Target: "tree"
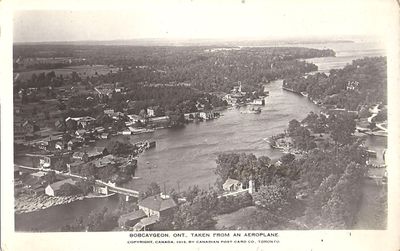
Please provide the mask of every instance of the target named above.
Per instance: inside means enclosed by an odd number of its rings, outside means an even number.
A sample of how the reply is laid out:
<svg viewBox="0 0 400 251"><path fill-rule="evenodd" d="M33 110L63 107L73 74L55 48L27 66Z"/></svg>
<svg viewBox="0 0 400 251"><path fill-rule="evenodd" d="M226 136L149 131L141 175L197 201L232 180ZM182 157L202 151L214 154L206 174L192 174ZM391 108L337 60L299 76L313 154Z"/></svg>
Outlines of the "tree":
<svg viewBox="0 0 400 251"><path fill-rule="evenodd" d="M81 165L79 172L80 175L86 177L92 177L96 176L96 168L92 163L89 163Z"/></svg>
<svg viewBox="0 0 400 251"><path fill-rule="evenodd" d="M43 178L46 182L47 184L51 184L55 182L56 180L56 176L54 171L50 171L46 173L43 177Z"/></svg>
<svg viewBox="0 0 400 251"><path fill-rule="evenodd" d="M86 227L88 231L110 231L116 227L118 226L118 217L112 213L108 211L109 210L105 207L101 210L93 211L89 214L88 218L88 222Z"/></svg>
<svg viewBox="0 0 400 251"><path fill-rule="evenodd" d="M289 136L293 136L296 130L300 127L301 127L301 126L300 122L295 119L291 120L289 123L288 130Z"/></svg>
<svg viewBox="0 0 400 251"><path fill-rule="evenodd" d="M161 189L159 185L155 182L151 182L147 188L146 192L145 193L145 198L151 196L155 195L159 195L161 193Z"/></svg>
<svg viewBox="0 0 400 251"><path fill-rule="evenodd" d="M120 140L112 140L108 142L106 146L107 151L111 154L118 155L130 155L135 150L135 146L131 144L128 142L124 143L119 141Z"/></svg>
<svg viewBox="0 0 400 251"><path fill-rule="evenodd" d="M292 163L295 159L295 155L294 155L290 153L283 155L280 159L283 165L284 163L284 165Z"/></svg>
<svg viewBox="0 0 400 251"><path fill-rule="evenodd" d="M93 190L93 188L94 182L92 181L81 180L77 182L76 185L81 192L85 195L86 195Z"/></svg>
<svg viewBox="0 0 400 251"><path fill-rule="evenodd" d="M271 212L276 212L282 210L289 205L294 198L293 192L291 188L291 184L289 180L283 178L278 180L272 184L265 186L261 186L257 192L253 196L254 200L262 207Z"/></svg>
<svg viewBox="0 0 400 251"><path fill-rule="evenodd" d="M354 133L356 128L356 124L352 116L347 114L341 114L339 115L333 115L329 117L329 123L330 135L333 140L337 143L342 144L349 144L353 141L352 138L352 134Z"/></svg>
<svg viewBox="0 0 400 251"><path fill-rule="evenodd" d="M77 186L67 183L66 183L62 185L61 186L59 190L59 195L64 196L70 196L80 194L81 192L78 188Z"/></svg>
<svg viewBox="0 0 400 251"><path fill-rule="evenodd" d="M63 171L67 170L67 166L64 160L62 159L59 160L54 164L53 169L59 171Z"/></svg>
<svg viewBox="0 0 400 251"><path fill-rule="evenodd" d="M216 222L214 218L216 211L216 207L218 203L217 195L215 191L209 190L211 191L201 191L194 197L192 202L187 202L181 205L178 210L174 215L174 229L179 230L209 230L214 229Z"/></svg>

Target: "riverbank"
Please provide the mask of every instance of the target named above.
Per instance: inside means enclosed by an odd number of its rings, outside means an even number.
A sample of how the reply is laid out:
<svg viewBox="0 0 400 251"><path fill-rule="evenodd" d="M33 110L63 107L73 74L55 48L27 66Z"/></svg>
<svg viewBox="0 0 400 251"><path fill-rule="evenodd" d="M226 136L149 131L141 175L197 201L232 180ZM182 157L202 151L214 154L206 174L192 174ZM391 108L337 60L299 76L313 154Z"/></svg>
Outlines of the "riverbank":
<svg viewBox="0 0 400 251"><path fill-rule="evenodd" d="M43 194L38 195L32 194L24 194L17 197L14 202L14 209L16 214L27 213L49 208L54 206L68 204L75 201L80 200L95 198L103 198L112 196L114 193L107 195L100 195L91 193L84 196L83 195L65 196L60 197L54 196L54 197Z"/></svg>
<svg viewBox="0 0 400 251"><path fill-rule="evenodd" d="M14 205L14 209L16 214L28 213L48 208L54 206L71 203L72 201L82 200L86 197L80 195L60 197L51 197L44 194L36 195L32 194L24 194L15 198Z"/></svg>

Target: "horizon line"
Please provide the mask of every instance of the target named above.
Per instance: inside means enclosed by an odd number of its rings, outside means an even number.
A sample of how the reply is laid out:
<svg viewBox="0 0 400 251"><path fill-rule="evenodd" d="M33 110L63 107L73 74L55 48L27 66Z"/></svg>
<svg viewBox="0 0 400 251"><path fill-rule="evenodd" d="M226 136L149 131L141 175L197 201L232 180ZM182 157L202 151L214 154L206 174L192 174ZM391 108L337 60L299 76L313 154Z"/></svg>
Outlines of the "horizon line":
<svg viewBox="0 0 400 251"><path fill-rule="evenodd" d="M357 34L353 35L344 35L322 36L311 36L305 37L301 36L295 37L286 36L268 37L238 37L216 38L168 38L164 37L144 38L132 38L110 39L77 40L60 40L38 41L13 41L13 45L46 44L71 44L78 43L83 44L100 43L112 43L135 42L145 42L176 43L185 43L198 41L207 42L205 41L212 42L259 42L263 41L276 42L282 42L295 41L297 40L301 42L316 42L320 43L329 41L330 42L356 42L353 40L362 39L376 39L379 37L368 35Z"/></svg>

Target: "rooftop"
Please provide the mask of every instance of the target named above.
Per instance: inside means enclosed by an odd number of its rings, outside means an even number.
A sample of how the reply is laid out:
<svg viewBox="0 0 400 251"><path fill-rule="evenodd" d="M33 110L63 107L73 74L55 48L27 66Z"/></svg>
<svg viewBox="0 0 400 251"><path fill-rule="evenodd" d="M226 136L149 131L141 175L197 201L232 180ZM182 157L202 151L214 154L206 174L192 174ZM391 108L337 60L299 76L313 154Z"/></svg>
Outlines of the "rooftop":
<svg viewBox="0 0 400 251"><path fill-rule="evenodd" d="M126 222L124 221L130 220L134 220L142 218L147 216L143 210L135 210L135 211L125 214L121 215L119 219L119 221Z"/></svg>
<svg viewBox="0 0 400 251"><path fill-rule="evenodd" d="M76 183L75 181L70 178L68 179L63 180L50 184L49 186L54 190L58 190L60 189L62 185L67 184L75 185Z"/></svg>
<svg viewBox="0 0 400 251"><path fill-rule="evenodd" d="M234 179L228 178L223 185L223 186L227 186L230 187L232 185L237 185L241 183L240 181Z"/></svg>
<svg viewBox="0 0 400 251"><path fill-rule="evenodd" d="M177 206L177 205L173 199L171 198L163 198L159 195L155 195L146 198L139 202L138 204L143 207L148 208L154 211L158 211L160 212L174 207Z"/></svg>

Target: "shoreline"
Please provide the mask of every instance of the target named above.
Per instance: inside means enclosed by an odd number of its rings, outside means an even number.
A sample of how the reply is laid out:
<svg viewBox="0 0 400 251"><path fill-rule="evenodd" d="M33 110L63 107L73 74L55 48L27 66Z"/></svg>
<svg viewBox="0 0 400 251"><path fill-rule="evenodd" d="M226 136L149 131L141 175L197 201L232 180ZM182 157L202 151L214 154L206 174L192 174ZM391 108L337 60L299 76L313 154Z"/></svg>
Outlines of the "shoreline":
<svg viewBox="0 0 400 251"><path fill-rule="evenodd" d="M25 194L14 199L14 214L21 214L34 212L50 208L56 206L63 205L71 203L75 201L87 199L104 198L110 197L116 194L112 193L108 195L101 195L89 194L84 196L82 195L67 196L63 197L59 197L53 196L55 197L48 196L44 194L36 195Z"/></svg>

